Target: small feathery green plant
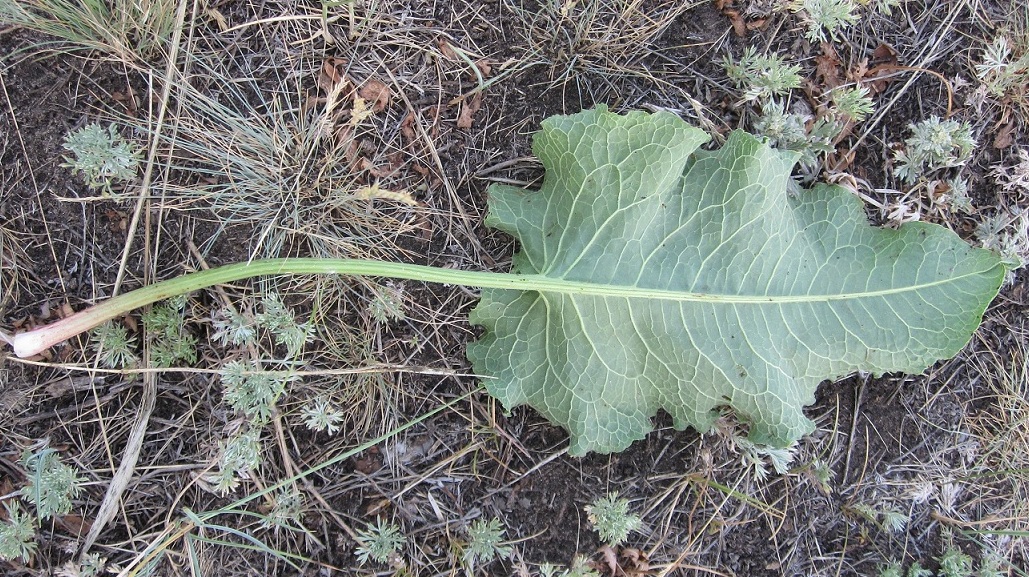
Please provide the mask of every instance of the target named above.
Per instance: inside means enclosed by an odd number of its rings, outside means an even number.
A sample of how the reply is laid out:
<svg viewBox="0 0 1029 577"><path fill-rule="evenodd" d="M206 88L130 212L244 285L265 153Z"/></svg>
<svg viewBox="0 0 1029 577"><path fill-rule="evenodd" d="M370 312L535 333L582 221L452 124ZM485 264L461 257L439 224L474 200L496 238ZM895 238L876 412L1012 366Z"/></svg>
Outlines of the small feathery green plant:
<svg viewBox="0 0 1029 577"><path fill-rule="evenodd" d="M783 57L776 55L767 56L759 55L755 47L747 47L738 62L727 56L723 62L727 75L736 87L744 90L743 102L766 102L773 97L785 95L801 85L800 66L796 64L788 64Z"/></svg>
<svg viewBox="0 0 1029 577"><path fill-rule="evenodd" d="M262 463L260 435L261 431L257 428L251 428L245 432L234 435L227 440L222 442L216 470L210 472L204 476L204 481L210 484L215 492L223 495L235 491L243 480L249 478L251 472L257 469Z"/></svg>
<svg viewBox="0 0 1029 577"><path fill-rule="evenodd" d="M1021 54L1016 54L1006 36L1002 34L997 36L984 50L980 63L974 66L975 72L986 94L997 100L1008 98L1025 102L1026 96L1025 91L1029 83L1029 51L1024 48Z"/></svg>
<svg viewBox="0 0 1029 577"><path fill-rule="evenodd" d="M318 432L326 432L330 435L334 435L339 431L346 416L341 410L328 399L324 397L320 397L310 401L301 408L301 413L304 423L308 429Z"/></svg>
<svg viewBox="0 0 1029 577"><path fill-rule="evenodd" d="M22 497L36 508L37 518L44 519L69 513L72 508L72 500L81 493L83 480L74 468L62 462L59 453L44 443L34 450L24 451L21 461L28 478L28 483L21 491Z"/></svg>
<svg viewBox="0 0 1029 577"><path fill-rule="evenodd" d="M314 339L314 325L309 322L300 323L293 312L277 293L269 292L262 297L263 312L257 314L255 319L258 326L267 330L272 336L276 344L285 347L287 358L294 358L298 356L305 345Z"/></svg>
<svg viewBox="0 0 1029 577"><path fill-rule="evenodd" d="M627 541L630 533L637 531L642 527L642 521L639 516L629 513L629 503L625 498L620 498L616 491L598 499L585 507L587 518L599 535L602 541L612 546L620 545Z"/></svg>
<svg viewBox="0 0 1029 577"><path fill-rule="evenodd" d="M109 321L92 330L90 334L90 344L97 351L100 365L107 368L131 368L137 366L138 360L135 351L135 338L128 335L127 329L123 324Z"/></svg>
<svg viewBox="0 0 1029 577"><path fill-rule="evenodd" d="M274 528L276 530L282 529L297 530L305 503L303 494L294 487L283 487L271 493L271 509L262 519L261 526Z"/></svg>
<svg viewBox="0 0 1029 577"><path fill-rule="evenodd" d="M773 99L763 105L761 115L754 121L754 131L763 137L771 147L798 152L802 155L798 162L801 169L806 172L814 171L820 164L820 157L835 150L834 143L844 124L832 117L821 117L812 121L809 116L785 111L783 103Z"/></svg>
<svg viewBox="0 0 1029 577"><path fill-rule="evenodd" d="M970 159L976 143L971 134L971 127L966 123L950 120L942 120L938 117L934 116L926 120L909 125L913 135L906 140L904 149L895 152L895 164L894 172L897 177L909 184L913 183L921 176L942 169L962 166Z"/></svg>
<svg viewBox="0 0 1029 577"><path fill-rule="evenodd" d="M938 559L939 567L940 565L939 573L940 577L971 577L973 570L973 559L958 548L950 545Z"/></svg>
<svg viewBox="0 0 1029 577"><path fill-rule="evenodd" d="M406 544L406 538L398 525L386 521L379 517L375 523L368 524L366 528L358 532L359 545L355 553L360 564L364 565L371 561L384 564L394 564L402 547Z"/></svg>
<svg viewBox="0 0 1029 577"><path fill-rule="evenodd" d="M581 555L576 555L573 559L571 566L563 570L559 566L549 563L545 563L539 566L538 570L540 577L600 577L600 574L591 567L587 558Z"/></svg>
<svg viewBox="0 0 1029 577"><path fill-rule="evenodd" d="M831 112L834 116L854 122L860 122L864 120L873 112L875 107L867 88L862 86L855 87L839 87L832 90L829 94L832 105Z"/></svg>
<svg viewBox="0 0 1029 577"><path fill-rule="evenodd" d="M793 459L797 446L795 442L787 447L780 448L754 443L745 437L733 434L730 440L735 450L740 456L741 461L752 473L755 479L760 480L766 479L769 473L767 464L771 465L773 470L780 475L786 474Z"/></svg>
<svg viewBox="0 0 1029 577"><path fill-rule="evenodd" d="M186 297L180 296L153 306L142 314L141 319L146 333L149 346L151 363L156 367L166 368L181 363L192 365L196 363L197 357L196 347L197 338L186 330L185 325Z"/></svg>
<svg viewBox="0 0 1029 577"><path fill-rule="evenodd" d="M875 108L868 89L860 86L836 88L828 93L826 105L816 115L788 110L787 103L793 90L801 85L800 65L789 63L780 55L762 56L752 47L747 47L738 61L726 57L723 65L731 82L743 92L741 103L753 103L760 111L753 123L753 131L766 139L770 146L800 153L799 166L805 179L811 179L820 165L823 156L834 151L838 140L849 123L862 122Z"/></svg>
<svg viewBox="0 0 1029 577"><path fill-rule="evenodd" d="M1014 213L1009 213L1005 211L998 211L994 214L983 219L976 228L975 235L983 246L999 253L1009 269L1009 281L1017 268L1023 267L1029 260L1029 214L1025 210Z"/></svg>
<svg viewBox="0 0 1029 577"><path fill-rule="evenodd" d="M857 13L858 6L854 0L796 0L789 5L790 10L799 14L807 28L805 36L811 42L827 42L831 39L834 43L840 40L840 31L852 25L858 21L859 17Z"/></svg>
<svg viewBox="0 0 1029 577"><path fill-rule="evenodd" d="M513 549L504 543L505 530L499 518L493 518L488 521L481 519L474 520L467 528L468 539L463 548L462 562L469 571L473 571L477 565L489 563L496 559L509 556Z"/></svg>
<svg viewBox="0 0 1029 577"><path fill-rule="evenodd" d="M379 324L384 325L396 321L402 321L406 318L403 288L392 283L388 283L384 285L368 284L372 293L372 297L368 307L370 316Z"/></svg>
<svg viewBox="0 0 1029 577"><path fill-rule="evenodd" d="M244 415L254 424L262 424L268 421L272 415L278 400L284 393L288 384L297 378L294 376L266 371L258 361L234 359L226 363L220 371L222 384L224 389L223 396L226 403L235 411Z"/></svg>
<svg viewBox="0 0 1029 577"><path fill-rule="evenodd" d="M136 177L141 159L139 151L136 147L125 140L117 131L114 125L109 125L106 130L98 124L90 124L66 135L63 147L73 154L72 158L65 157L66 162L63 166L69 167L83 175L88 186L92 189L99 190L108 195L114 195L112 185L119 181L130 181Z"/></svg>
<svg viewBox="0 0 1029 577"><path fill-rule="evenodd" d="M38 547L35 541L35 527L32 516L21 509L19 501L12 499L4 502L7 520L0 520L0 560L11 561L19 558L23 563L28 563Z"/></svg>
<svg viewBox="0 0 1029 577"><path fill-rule="evenodd" d="M900 533L906 528L910 520L909 516L897 510L887 507L878 508L862 503L850 505L849 510L857 514L866 520L876 525L883 530L889 533L895 534Z"/></svg>

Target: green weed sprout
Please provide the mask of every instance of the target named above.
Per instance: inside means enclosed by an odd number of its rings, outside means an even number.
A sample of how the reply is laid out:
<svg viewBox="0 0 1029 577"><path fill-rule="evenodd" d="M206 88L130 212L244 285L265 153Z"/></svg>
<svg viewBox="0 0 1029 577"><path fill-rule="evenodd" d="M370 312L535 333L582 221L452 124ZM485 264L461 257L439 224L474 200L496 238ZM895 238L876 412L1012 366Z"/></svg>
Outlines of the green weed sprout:
<svg viewBox="0 0 1029 577"><path fill-rule="evenodd" d="M4 503L8 519L0 522L0 560L11 561L19 558L23 563L27 563L34 553L37 547L35 540L35 529L32 518L29 514L21 509L20 503L16 500L11 500Z"/></svg>
<svg viewBox="0 0 1029 577"><path fill-rule="evenodd" d="M754 47L747 47L738 63L728 57L723 61L723 65L730 80L739 88L744 89L743 100L747 102L759 101L764 102L775 96L784 95L801 85L800 66L795 64L786 64L785 59L778 55L760 56Z"/></svg>
<svg viewBox="0 0 1029 577"><path fill-rule="evenodd" d="M932 577L933 573L932 571L923 567L918 561L914 561L909 567L906 574L906 577Z"/></svg>
<svg viewBox="0 0 1029 577"><path fill-rule="evenodd" d="M869 95L869 90L865 87L836 88L829 93L834 108L833 112L840 116L855 122L861 122L874 111L874 104Z"/></svg>
<svg viewBox="0 0 1029 577"><path fill-rule="evenodd" d="M811 171L820 166L819 157L835 150L834 143L844 125L830 117L822 117L809 124L810 117L785 111L784 104L773 98L762 106L761 114L754 124L754 131L766 139L767 143L772 147L799 152L801 156L798 163L802 170Z"/></svg>
<svg viewBox="0 0 1029 577"><path fill-rule="evenodd" d="M468 538L463 554L463 561L470 570L478 563L488 563L497 558L509 556L512 551L511 547L503 544L505 530L499 518L493 518L487 522L483 519L476 520L467 528Z"/></svg>
<svg viewBox="0 0 1029 577"><path fill-rule="evenodd" d="M367 564L369 560L384 564L389 563L394 560L406 542L406 538L402 533L399 526L379 518L374 524L369 523L366 529L358 532L358 540L360 544L356 551L357 559L361 565Z"/></svg>
<svg viewBox="0 0 1029 577"><path fill-rule="evenodd" d="M371 289L373 293L369 308L370 316L379 324L386 324L393 321L402 321L407 317L404 309L403 292L402 288L395 286L390 282L385 285L372 285Z"/></svg>
<svg viewBox="0 0 1029 577"><path fill-rule="evenodd" d="M796 450L796 443L782 448L773 447L762 444L757 444L742 436L732 435L731 441L735 449L739 454L741 461L747 468L751 469L756 480L764 480L769 473L766 463L766 459L776 473L784 476L788 471Z"/></svg>
<svg viewBox="0 0 1029 577"><path fill-rule="evenodd" d="M975 235L982 245L1000 254L1003 261L1010 268L1012 273L1029 262L1029 212L1025 211L1017 212L1012 214L1005 211L999 211L995 214L987 217L976 227Z"/></svg>
<svg viewBox="0 0 1029 577"><path fill-rule="evenodd" d="M83 174L90 189L100 190L109 195L113 194L112 183L116 181L129 181L136 177L141 159L139 151L119 134L112 124L106 130L95 122L67 135L63 147L73 154L74 158L65 158L67 164L63 165Z"/></svg>
<svg viewBox="0 0 1029 577"><path fill-rule="evenodd" d="M790 5L790 10L796 13L800 13L803 21L807 25L806 38L811 42L827 42L831 38L834 42L839 40L838 31L855 23L859 19L856 13L857 5L853 0L797 0Z"/></svg>
<svg viewBox="0 0 1029 577"><path fill-rule="evenodd" d="M892 561L884 565L881 565L878 569L878 573L879 577L904 577L903 568L900 562Z"/></svg>
<svg viewBox="0 0 1029 577"><path fill-rule="evenodd" d="M271 494L272 507L268 514L262 519L262 526L275 528L294 529L299 525L300 516L304 506L304 497L295 487L282 487Z"/></svg>
<svg viewBox="0 0 1029 577"><path fill-rule="evenodd" d="M224 307L216 312L212 320L213 331L211 339L224 344L231 344L237 346L250 345L255 343L257 338L257 331L254 325L254 320L228 307Z"/></svg>
<svg viewBox="0 0 1029 577"><path fill-rule="evenodd" d="M969 160L976 144L971 135L971 127L966 123L962 123L952 120L943 120L934 116L926 120L909 126L913 134L906 141L905 149L896 152L895 158L897 165L894 170L897 177L908 183L913 183L923 174L940 169L961 166Z"/></svg>
<svg viewBox="0 0 1029 577"><path fill-rule="evenodd" d="M220 372L222 384L224 388L223 397L227 404L234 410L246 416L254 425L266 422L270 419L276 403L284 392L288 383L296 379L295 378L263 370L259 363L252 361L233 360L226 363Z"/></svg>
<svg viewBox="0 0 1029 577"><path fill-rule="evenodd" d="M985 49L982 58L982 62L974 67L978 78L989 95L999 99L1008 96L1024 98L1024 88L1029 79L1029 51L1015 59L1008 40L1005 36L999 35Z"/></svg>
<svg viewBox="0 0 1029 577"><path fill-rule="evenodd" d="M268 330L272 335L277 345L286 346L288 358L294 358L298 355L305 344L313 339L314 333L314 326L309 323L299 323L291 309L287 307L281 297L275 293L268 293L262 298L263 312L256 315L256 321L259 326Z"/></svg>
<svg viewBox="0 0 1029 577"><path fill-rule="evenodd" d="M593 570L589 564L587 558L581 555L576 555L570 568L562 571L559 566L549 563L545 563L539 566L539 573L540 577L600 577L600 574Z"/></svg>
<svg viewBox="0 0 1029 577"><path fill-rule="evenodd" d="M28 483L21 491L22 496L35 507L38 519L46 519L56 515L64 515L71 511L73 498L81 492L81 484L85 480L77 476L76 470L62 462L57 451L45 445L37 451L25 451L21 460L28 477Z"/></svg>
<svg viewBox="0 0 1029 577"><path fill-rule="evenodd" d="M181 362L191 365L196 363L196 337L185 331L185 298L180 296L157 305L142 314L141 318L150 346L150 358L155 367L170 367Z"/></svg>
<svg viewBox="0 0 1029 577"><path fill-rule="evenodd" d="M940 569L939 573L940 577L970 577L973 569L973 563L972 558L964 553L958 548L951 546L946 549L942 556L938 558Z"/></svg>
<svg viewBox="0 0 1029 577"><path fill-rule="evenodd" d="M596 500L585 508L589 521L597 531L601 539L606 543L613 546L620 545L628 539L629 533L637 531L642 527L642 518L629 513L629 502L623 498L619 498L618 492L613 492Z"/></svg>
<svg viewBox="0 0 1029 577"><path fill-rule="evenodd" d="M97 351L99 355L99 361L102 366L109 368L123 368L137 366L138 360L134 351L135 345L135 339L128 336L127 330L122 324L109 321L93 329L90 336L90 343Z"/></svg>
<svg viewBox="0 0 1029 577"><path fill-rule="evenodd" d="M326 432L330 435L333 435L339 431L341 424L345 418L344 414L326 398L322 397L313 400L305 405L301 410L304 422L308 429L318 432Z"/></svg>
<svg viewBox="0 0 1029 577"><path fill-rule="evenodd" d="M248 477L250 472L262 464L260 437L260 429L252 428L246 432L235 435L222 444L218 464L218 470L205 475L204 480L214 486L214 490L222 495L235 491L242 479Z"/></svg>

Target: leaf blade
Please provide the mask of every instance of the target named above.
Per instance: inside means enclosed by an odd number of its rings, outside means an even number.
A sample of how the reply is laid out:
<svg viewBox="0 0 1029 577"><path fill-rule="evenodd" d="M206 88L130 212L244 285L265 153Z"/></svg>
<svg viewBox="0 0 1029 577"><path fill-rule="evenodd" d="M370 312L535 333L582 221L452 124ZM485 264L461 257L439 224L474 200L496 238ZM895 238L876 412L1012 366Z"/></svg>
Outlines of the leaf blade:
<svg viewBox="0 0 1029 577"><path fill-rule="evenodd" d="M937 359L951 356L964 346L1000 284L1005 271L993 253L970 247L949 231L918 222L895 231L869 227L859 200L838 187L823 187L793 199L785 193L795 155L773 151L745 133L734 133L719 151L698 151L705 136L670 114L618 116L602 109L547 120L533 147L548 171L541 191L532 193L509 187L491 187L488 224L516 236L522 249L514 257L513 273L538 275L569 288L561 291L485 290L469 321L486 328L484 336L467 348L476 373L493 376L485 385L508 409L527 403L571 432L571 453L619 451L649 432L657 409L670 411L678 428L708 429L724 404L751 424L751 440L783 446L812 429L802 411L820 382L858 371L919 371Z"/></svg>

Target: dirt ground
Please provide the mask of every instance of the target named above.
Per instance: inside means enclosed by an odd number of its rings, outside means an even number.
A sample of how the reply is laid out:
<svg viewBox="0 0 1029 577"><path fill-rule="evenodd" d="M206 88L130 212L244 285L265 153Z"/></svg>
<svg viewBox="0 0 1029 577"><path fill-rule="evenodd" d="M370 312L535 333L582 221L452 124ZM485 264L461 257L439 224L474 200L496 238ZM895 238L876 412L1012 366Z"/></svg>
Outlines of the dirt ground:
<svg viewBox="0 0 1029 577"><path fill-rule="evenodd" d="M476 295L455 287L402 283L407 318L382 325L363 313L379 288L357 281L300 278L273 284L299 312L324 314L307 376L290 387L265 435L265 462L237 492L222 496L197 480L217 461L219 442L241 425L221 401L216 368L235 354L210 340L212 314L227 297L244 303L266 285L255 281L190 296L191 332L199 337L198 361L190 368L146 374L97 370L86 339L71 341L28 363L7 357L0 366L0 495L7 499L26 481L21 452L44 437L87 479L71 513L42 523L33 560L0 562L8 575L70 574L127 444L137 414L153 401L136 465L119 506L92 546L114 574L138 564L145 549L179 527L189 511L213 511L470 393L451 408L302 481L301 532L270 527L231 510L217 521L251 533L292 560L218 543L240 539L211 527L196 532L209 540L172 542L156 564L157 575L461 574L458 552L472 520L500 518L513 552L476 570L481 575L536 575L544 562L568 565L582 555L607 575L875 575L889 561L937 570L944 550L958 548L979 564L989 555L1004 559L998 574L1025 575L1028 511L1011 509L1024 486L983 473L1006 464L984 442L1007 413L991 384L1002 366L1016 373L1027 341L1025 275L1020 272L1003 288L965 352L918 375L858 375L822 386L807 413L818 429L798 444L788 473L758 476L732 440L736 425L727 417L709 434L673 430L669 416L660 414L655 431L620 454L568 457L567 434L524 407L508 415L476 384L463 350L479 331L466 321ZM360 87L377 79L388 94L350 153L354 183L413 191L415 204L377 207L365 226L308 211L289 223L264 215L223 219L218 197L161 196L161 182L200 183L199 176L157 168L152 197L136 228L121 291L184 272L259 256L360 254L461 269L507 270L514 247L509 237L483 227L486 187L493 182L538 183L543 171L531 157L531 135L545 117L605 104L616 110L668 108L720 136L751 121L721 63L751 45L801 64L805 85L796 92L797 105L811 107L823 90L826 47L806 40L797 14L753 4L641 2L639 12L668 19L646 42L568 40L577 34L571 23L546 24L544 6L505 0L466 3L356 2L368 26L351 37L345 16L331 24L335 45L318 36L319 22L283 16L320 13L320 7L232 0L209 3L192 27L195 53L219 63L240 93L227 93L218 79L196 72L196 88L275 123L279 108L323 98L334 71ZM139 195L100 199L65 165L64 135L92 121L123 119L126 126L150 124L160 103L163 79L94 52L48 53L37 32L0 22L3 110L0 116L0 321L4 330L28 329L112 294ZM1027 126L1013 120L1008 145L995 146L998 131L1007 130L1002 107L975 105L972 59L1004 24L1010 7L991 1L906 2L890 16L869 11L832 46L842 74L884 57L897 64L874 98L883 111L842 141L819 180L845 173L864 183L870 220L881 224L903 191L888 171L911 123L937 114L968 121L980 144L964 171L976 213L937 210L925 199L921 218L943 224L973 242L977 218L1001 207L1022 207L1026 200L1001 194L992 167L1016 165ZM582 507L613 491L623 496L645 523L623 547L605 551ZM408 540L394 564L358 566L356 532L379 517L399 521ZM301 405L328 387L350 408L343 432L333 436L308 430L298 415ZM319 240L342 230L389 239L361 249ZM883 510L908 518L899 529L885 527ZM264 514L275 504L266 495L249 506ZM369 366L357 374L314 373ZM490 85L479 93L474 66Z"/></svg>

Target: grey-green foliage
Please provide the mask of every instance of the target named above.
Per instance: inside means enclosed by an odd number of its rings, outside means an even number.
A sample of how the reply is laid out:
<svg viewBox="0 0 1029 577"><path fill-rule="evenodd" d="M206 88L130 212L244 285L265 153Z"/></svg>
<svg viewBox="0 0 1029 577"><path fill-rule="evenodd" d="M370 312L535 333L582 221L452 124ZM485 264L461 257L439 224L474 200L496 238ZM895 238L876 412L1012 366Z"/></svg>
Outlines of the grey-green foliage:
<svg viewBox="0 0 1029 577"><path fill-rule="evenodd" d="M302 493L294 487L285 487L274 491L271 495L272 508L262 519L262 526L278 529L296 529L299 524L304 505L304 498Z"/></svg>
<svg viewBox="0 0 1029 577"><path fill-rule="evenodd" d="M261 364L255 361L234 359L226 363L220 371L224 399L233 410L243 414L256 424L267 422L271 415L278 400L284 392L288 384L297 378L264 370Z"/></svg>
<svg viewBox="0 0 1029 577"><path fill-rule="evenodd" d="M244 432L232 436L226 441L222 441L218 461L217 470L210 472L204 476L204 480L212 485L216 492L224 494L234 491L243 479L262 464L260 429L253 427Z"/></svg>
<svg viewBox="0 0 1029 577"><path fill-rule="evenodd" d="M35 528L32 516L22 510L20 503L16 500L4 501L7 519L0 522L0 560L9 561L19 559L24 563L28 562L34 553L37 547L35 540Z"/></svg>
<svg viewBox="0 0 1029 577"><path fill-rule="evenodd" d="M196 363L197 355L196 350L197 338L186 329L186 298L178 297L156 305L142 314L141 319L145 329L150 349L150 361L156 367L171 367L181 363L192 365Z"/></svg>
<svg viewBox="0 0 1029 577"><path fill-rule="evenodd" d="M804 171L813 171L819 166L822 155L835 151L834 143L844 123L831 116L822 116L812 121L810 116L786 111L783 103L774 98L762 105L761 113L754 123L754 131L767 139L768 145L778 149L794 151L800 155L797 162Z"/></svg>
<svg viewBox="0 0 1029 577"><path fill-rule="evenodd" d="M755 478L759 480L766 478L769 472L766 463L771 465L772 469L778 474L786 474L793 457L797 444L792 444L787 447L775 447L753 443L745 437L734 435L731 440L745 467L752 471Z"/></svg>
<svg viewBox="0 0 1029 577"><path fill-rule="evenodd" d="M1025 87L1029 79L1029 49L1017 56L1013 52L1009 41L1005 35L998 35L987 47L984 51L981 63L975 65L975 70L987 93L994 98L1002 98L1006 96L1011 96L1015 98L1025 98Z"/></svg>
<svg viewBox="0 0 1029 577"><path fill-rule="evenodd" d="M940 577L971 577L973 568L973 561L971 557L955 547L948 547L943 554L938 559L940 567Z"/></svg>
<svg viewBox="0 0 1029 577"><path fill-rule="evenodd" d="M294 358L299 355L305 344L311 341L314 336L314 326L309 322L301 323L297 321L296 316L277 293L270 292L265 294L262 300L263 311L256 315L256 321L259 326L269 331L277 344L286 347L288 358Z"/></svg>
<svg viewBox="0 0 1029 577"><path fill-rule="evenodd" d="M79 477L75 469L61 461L59 453L45 445L37 449L25 451L22 457L22 463L28 478L27 484L21 491L23 498L35 507L39 518L46 519L56 515L63 515L71 511L73 498L81 492L81 484L85 481Z"/></svg>
<svg viewBox="0 0 1029 577"><path fill-rule="evenodd" d="M613 492L596 500L591 504L585 507L588 519L598 533L602 541L613 546L620 545L628 539L629 534L639 530L642 525L642 521L639 516L629 513L629 502L623 498L619 498L618 492Z"/></svg>
<svg viewBox="0 0 1029 577"><path fill-rule="evenodd" d="M71 158L65 157L66 165L83 174L89 187L102 190L110 194L112 184L117 181L128 181L135 178L139 169L140 157L138 150L121 136L113 125L109 125L106 130L98 124L89 124L67 135L63 147L73 154Z"/></svg>
<svg viewBox="0 0 1029 577"><path fill-rule="evenodd" d="M539 566L539 573L540 577L600 577L599 573L593 569L588 558L581 555L576 555L573 560L571 566L563 570L558 566L550 563L545 563Z"/></svg>
<svg viewBox="0 0 1029 577"><path fill-rule="evenodd" d="M971 135L971 127L966 123L950 120L943 120L933 115L929 119L909 125L913 135L906 140L904 149L896 152L895 157L896 165L894 171L896 176L908 183L914 183L920 176L940 169L961 166L969 160L976 144Z"/></svg>
<svg viewBox="0 0 1029 577"><path fill-rule="evenodd" d="M212 319L213 332L211 338L223 344L242 345L250 345L256 343L257 332L254 319L231 308L225 307L218 310Z"/></svg>
<svg viewBox="0 0 1029 577"><path fill-rule="evenodd" d="M810 42L827 42L831 38L834 42L839 40L839 31L856 23L859 17L856 12L858 7L855 0L794 0L790 5L790 9L801 14L807 26L806 37Z"/></svg>
<svg viewBox="0 0 1029 577"><path fill-rule="evenodd" d="M728 57L724 58L723 65L730 80L739 88L744 89L743 100L750 102L759 101L764 102L775 96L783 96L801 85L800 66L795 64L787 64L784 58L778 55L759 55L754 47L747 46L738 62Z"/></svg>
<svg viewBox="0 0 1029 577"><path fill-rule="evenodd" d="M102 366L109 368L127 368L136 366L138 362L135 352L135 338L129 336L126 328L123 324L109 321L91 331L90 342L99 355L99 361Z"/></svg>
<svg viewBox="0 0 1029 577"><path fill-rule="evenodd" d="M406 538L398 525L386 521L380 517L373 523L368 524L366 528L358 532L358 539L359 545L355 552L359 563L363 565L371 561L384 564L392 562L406 542Z"/></svg>
<svg viewBox="0 0 1029 577"><path fill-rule="evenodd" d="M933 573L932 571L928 569L923 567L918 561L914 561L908 568L906 573L906 577L932 577Z"/></svg>
<svg viewBox="0 0 1029 577"><path fill-rule="evenodd" d="M1002 210L985 217L976 228L975 235L984 247L998 252L1011 269L1022 267L1029 259L1029 212L1023 211L1012 214Z"/></svg>
<svg viewBox="0 0 1029 577"><path fill-rule="evenodd" d="M385 324L395 321L401 321L406 318L403 289L391 283L383 285L373 285L369 288L373 292L369 307L369 312L372 318L379 324Z"/></svg>
<svg viewBox="0 0 1029 577"><path fill-rule="evenodd" d="M472 522L467 528L468 540L464 548L462 560L467 567L471 569L480 564L488 563L499 557L507 557L512 551L511 547L504 544L504 538L505 530L499 518L493 518L488 521L478 519Z"/></svg>
<svg viewBox="0 0 1029 577"><path fill-rule="evenodd" d="M833 114L852 121L858 122L862 121L874 111L874 104L869 95L869 90L865 87L860 86L856 87L840 87L832 90L829 95L833 106Z"/></svg>
<svg viewBox="0 0 1029 577"><path fill-rule="evenodd" d="M308 402L301 410L305 425L310 429L314 431L323 432L333 435L339 431L342 423L345 419L344 413L328 399L323 397L319 397Z"/></svg>

